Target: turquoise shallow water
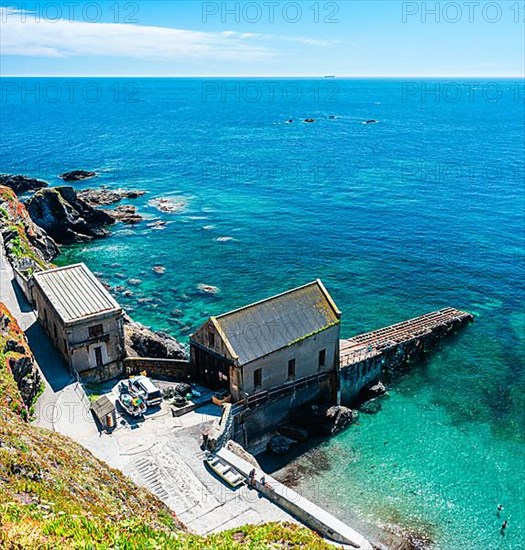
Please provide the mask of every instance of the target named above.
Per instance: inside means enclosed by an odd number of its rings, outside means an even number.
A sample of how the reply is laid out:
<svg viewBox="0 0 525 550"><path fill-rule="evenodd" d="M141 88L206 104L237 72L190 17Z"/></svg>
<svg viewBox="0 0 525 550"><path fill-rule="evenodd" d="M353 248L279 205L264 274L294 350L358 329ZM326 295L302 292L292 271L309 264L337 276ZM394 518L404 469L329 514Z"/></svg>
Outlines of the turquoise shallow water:
<svg viewBox="0 0 525 550"><path fill-rule="evenodd" d="M116 225L109 239L65 249L58 263L84 261L113 287L131 288L134 296L115 295L137 320L184 338L210 314L216 314L320 277L343 312L343 337L447 306L462 308L476 314L476 322L444 345L442 349L395 380L379 415L361 417L359 424L322 446L333 467L307 479L301 489L343 515L355 514L371 524L391 523L422 530L443 550L525 548L523 476L525 472L523 257L524 214L524 120L523 83L502 80L491 83L467 81L437 82L441 93L420 95L437 83L417 82L418 93L404 98L402 80L272 81L208 81L157 79L130 80L25 80L12 80L18 91L3 96L0 170L38 176L58 185L57 173L77 167L99 171L99 179L79 184L79 188L102 184L147 190L147 195L132 202L149 219L135 228ZM184 204L179 213L163 214L147 202L163 196ZM268 94L269 83L281 90L290 82L302 95ZM221 291L212 297L196 288L201 283L217 286ZM161 231L147 225L156 219L168 222ZM497 529L505 517L510 523L504 538ZM498 501L506 506L501 520L494 515ZM154 264L167 267L164 276L152 273ZM453 89L464 91L458 101L450 101ZM61 100L53 102L52 89L62 90ZM502 92L497 102L489 101L495 88ZM298 122L308 116L318 119L314 125ZM220 93L239 86L240 96ZM129 286L130 277L141 279L141 285ZM38 93L24 96L23 84ZM78 82L73 98L65 92ZM379 119L379 124L363 125L366 119Z"/></svg>

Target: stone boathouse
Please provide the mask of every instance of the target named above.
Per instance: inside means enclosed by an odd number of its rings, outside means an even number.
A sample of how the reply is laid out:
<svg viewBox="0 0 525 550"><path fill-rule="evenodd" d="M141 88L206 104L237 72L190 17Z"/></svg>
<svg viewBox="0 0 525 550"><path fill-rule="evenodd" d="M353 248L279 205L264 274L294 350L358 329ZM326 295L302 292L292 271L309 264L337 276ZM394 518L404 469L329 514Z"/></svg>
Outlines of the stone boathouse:
<svg viewBox="0 0 525 550"><path fill-rule="evenodd" d="M81 374L83 378L102 380L111 378L122 373L125 353L123 319L123 310L84 263L34 273L34 296L39 320L51 338L55 346L61 353L71 369Z"/></svg>
<svg viewBox="0 0 525 550"><path fill-rule="evenodd" d="M322 388L323 398L334 402L337 394L337 375L339 364L340 311L319 279L308 284L216 317L211 317L191 336L190 343L191 352L190 367L194 378L204 385L216 389L227 389L235 402L248 399L252 396L302 386L311 379L314 383L315 389L305 393L305 400L311 394L312 399L321 397L318 390Z"/></svg>

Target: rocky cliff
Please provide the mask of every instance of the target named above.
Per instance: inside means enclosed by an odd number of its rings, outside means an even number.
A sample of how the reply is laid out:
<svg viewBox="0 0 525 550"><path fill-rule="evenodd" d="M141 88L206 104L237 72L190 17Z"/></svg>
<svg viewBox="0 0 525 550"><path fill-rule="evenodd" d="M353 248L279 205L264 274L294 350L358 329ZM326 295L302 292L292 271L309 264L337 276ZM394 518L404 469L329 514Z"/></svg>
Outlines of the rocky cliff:
<svg viewBox="0 0 525 550"><path fill-rule="evenodd" d="M0 185L9 187L18 195L48 187L48 183L42 180L40 180L21 175L0 174Z"/></svg>
<svg viewBox="0 0 525 550"><path fill-rule="evenodd" d="M49 267L49 262L59 253L59 248L54 240L41 228L33 222L24 206L18 199L13 190L4 186L0 186L0 233L4 242L4 246L8 259L13 266L22 269L44 269Z"/></svg>
<svg viewBox="0 0 525 550"><path fill-rule="evenodd" d="M24 334L16 321L2 303L0 303L0 406L5 406L24 418L28 418L33 404L39 392L42 382L40 374L34 362L33 357Z"/></svg>
<svg viewBox="0 0 525 550"><path fill-rule="evenodd" d="M161 331L155 332L126 316L124 322L127 355L130 357L143 357L165 359L187 359L183 345L170 335Z"/></svg>
<svg viewBox="0 0 525 550"><path fill-rule="evenodd" d="M61 244L71 244L106 237L109 233L106 227L114 222L114 218L104 211L94 208L78 197L77 192L71 187L66 186L39 190L26 204L27 209L34 222L48 232L51 237Z"/></svg>

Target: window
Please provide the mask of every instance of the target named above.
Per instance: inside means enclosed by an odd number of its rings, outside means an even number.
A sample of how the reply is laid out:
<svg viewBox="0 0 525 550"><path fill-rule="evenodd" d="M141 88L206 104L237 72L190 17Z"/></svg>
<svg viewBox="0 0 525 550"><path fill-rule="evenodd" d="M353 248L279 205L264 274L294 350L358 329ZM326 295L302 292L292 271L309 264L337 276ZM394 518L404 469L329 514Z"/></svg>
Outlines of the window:
<svg viewBox="0 0 525 550"><path fill-rule="evenodd" d="M319 352L319 356L318 367L319 369L325 366L326 358L326 350L324 349Z"/></svg>
<svg viewBox="0 0 525 550"><path fill-rule="evenodd" d="M53 323L53 331L55 340L56 340L58 336L57 331L57 327L55 323Z"/></svg>
<svg viewBox="0 0 525 550"><path fill-rule="evenodd" d="M209 331L209 346L212 348L216 347L215 346L215 335L213 332Z"/></svg>
<svg viewBox="0 0 525 550"><path fill-rule="evenodd" d="M258 388L258 387L262 386L262 370L261 368L254 370L254 388Z"/></svg>
<svg viewBox="0 0 525 550"><path fill-rule="evenodd" d="M288 378L291 379L295 378L296 374L296 360L294 359L290 359L288 362Z"/></svg>
<svg viewBox="0 0 525 550"><path fill-rule="evenodd" d="M101 324L96 324L98 325L91 326L88 328L89 338L95 338L101 336L103 333L103 325Z"/></svg>
<svg viewBox="0 0 525 550"><path fill-rule="evenodd" d="M100 367L103 365L102 352L102 347L96 347L94 350L95 356L96 367Z"/></svg>

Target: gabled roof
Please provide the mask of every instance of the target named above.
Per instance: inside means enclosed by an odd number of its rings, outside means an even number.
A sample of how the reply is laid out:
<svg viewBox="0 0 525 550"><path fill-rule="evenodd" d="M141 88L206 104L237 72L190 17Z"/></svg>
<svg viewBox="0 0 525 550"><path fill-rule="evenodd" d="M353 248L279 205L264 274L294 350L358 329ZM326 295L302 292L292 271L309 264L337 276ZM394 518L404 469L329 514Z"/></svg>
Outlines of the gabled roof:
<svg viewBox="0 0 525 550"><path fill-rule="evenodd" d="M107 415L112 414L115 410L115 405L110 401L108 397L104 395L91 404L91 409L99 419L99 420L103 420Z"/></svg>
<svg viewBox="0 0 525 550"><path fill-rule="evenodd" d="M219 316L211 318L220 330L222 336L226 338L226 343L238 358L239 364L245 364L278 350L338 323L340 319L340 312L320 280L317 280L308 284Z"/></svg>
<svg viewBox="0 0 525 550"><path fill-rule="evenodd" d="M33 278L65 324L98 314L121 310L119 305L85 264L82 263L68 266L35 273Z"/></svg>

